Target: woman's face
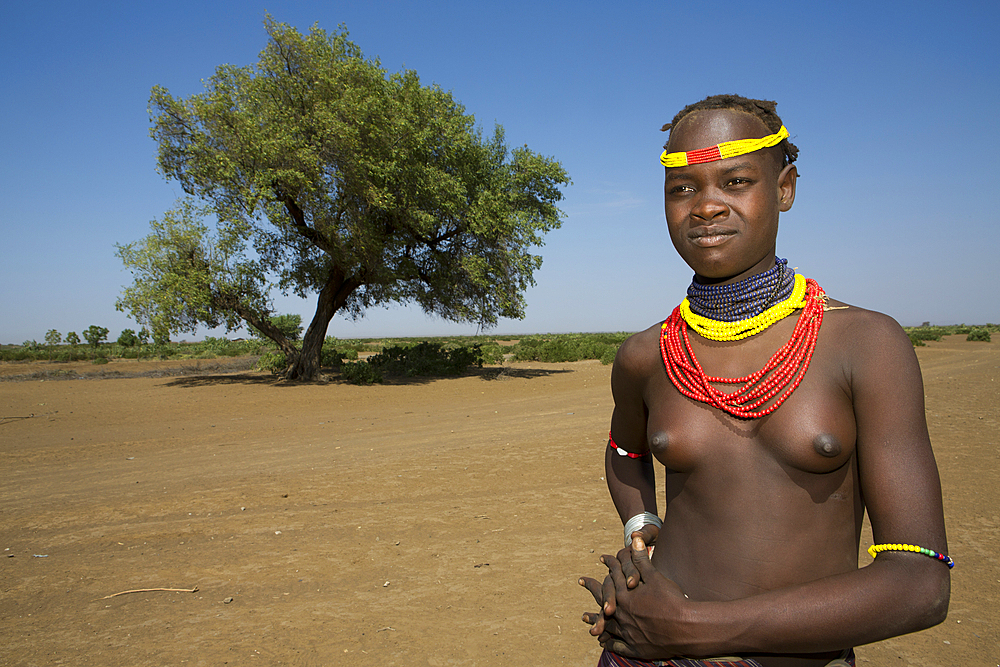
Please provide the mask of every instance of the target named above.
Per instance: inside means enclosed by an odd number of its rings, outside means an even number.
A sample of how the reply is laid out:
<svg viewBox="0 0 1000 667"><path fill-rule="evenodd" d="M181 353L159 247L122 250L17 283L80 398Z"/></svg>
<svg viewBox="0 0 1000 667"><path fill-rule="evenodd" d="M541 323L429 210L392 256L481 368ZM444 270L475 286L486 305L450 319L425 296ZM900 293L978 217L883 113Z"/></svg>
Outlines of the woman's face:
<svg viewBox="0 0 1000 667"><path fill-rule="evenodd" d="M710 283L733 282L773 266L779 213L789 209L794 199L796 171L792 165L782 169L779 148L771 148L712 162L666 169L664 191L667 226L675 249L699 277ZM759 138L772 133L761 120L747 113L731 110L703 110L687 115L671 132L667 152L691 151L738 139Z"/></svg>

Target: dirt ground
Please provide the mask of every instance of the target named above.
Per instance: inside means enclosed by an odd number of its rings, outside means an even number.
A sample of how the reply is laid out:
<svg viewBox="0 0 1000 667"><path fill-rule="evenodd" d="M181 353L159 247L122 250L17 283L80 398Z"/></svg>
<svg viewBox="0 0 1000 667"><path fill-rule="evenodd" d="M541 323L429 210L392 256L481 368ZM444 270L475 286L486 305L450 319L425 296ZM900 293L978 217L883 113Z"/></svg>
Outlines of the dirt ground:
<svg viewBox="0 0 1000 667"><path fill-rule="evenodd" d="M358 387L335 382L289 385L250 371L123 379L25 380L0 383L0 665L470 665L594 665L600 650L578 617L593 604L576 582L580 574L600 575L599 554L616 550L622 528L607 494L602 467L611 403L608 366L583 362L565 364L517 363L465 377ZM1000 414L1000 343L970 343L957 336L918 349L926 385L928 419L942 477L951 553L956 561L949 618L930 630L858 649L859 664L885 666L1000 665L1000 535L998 421ZM76 364L79 373L150 370L154 362L114 362L104 367ZM71 366L38 363L0 367L7 376ZM195 589L187 592L114 593L143 588Z"/></svg>

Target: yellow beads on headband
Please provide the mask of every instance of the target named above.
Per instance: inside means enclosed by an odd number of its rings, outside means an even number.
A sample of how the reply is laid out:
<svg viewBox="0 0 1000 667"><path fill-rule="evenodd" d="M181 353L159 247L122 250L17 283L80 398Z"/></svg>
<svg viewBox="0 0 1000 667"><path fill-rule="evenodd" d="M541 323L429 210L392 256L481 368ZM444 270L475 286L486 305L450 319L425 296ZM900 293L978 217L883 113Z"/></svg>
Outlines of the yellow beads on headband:
<svg viewBox="0 0 1000 667"><path fill-rule="evenodd" d="M691 151L667 153L665 149L660 158L661 164L666 167L678 167L715 161L741 155L777 145L789 136L787 129L782 125L778 132L759 139L745 139L723 142L711 147Z"/></svg>

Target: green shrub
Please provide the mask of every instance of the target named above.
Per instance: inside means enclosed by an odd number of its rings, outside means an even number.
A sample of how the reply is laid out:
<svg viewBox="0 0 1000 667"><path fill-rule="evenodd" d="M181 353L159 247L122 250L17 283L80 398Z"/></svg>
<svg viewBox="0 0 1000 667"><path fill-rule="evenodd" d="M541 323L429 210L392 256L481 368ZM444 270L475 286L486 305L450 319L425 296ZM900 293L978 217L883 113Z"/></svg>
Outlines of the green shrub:
<svg viewBox="0 0 1000 667"><path fill-rule="evenodd" d="M409 377L424 376L451 376L460 374L471 366L482 366L481 345L477 345L448 348L442 344L425 341L409 347L396 345L385 348L379 353L370 357L366 363L379 368L385 374L402 375Z"/></svg>
<svg viewBox="0 0 1000 667"><path fill-rule="evenodd" d="M117 345L124 347L136 347L140 342L138 337L134 331L130 329L124 329L121 333L117 340Z"/></svg>
<svg viewBox="0 0 1000 667"><path fill-rule="evenodd" d="M926 346L925 339L919 336L914 334L913 332L909 332L908 335L912 345L915 347L922 346Z"/></svg>
<svg viewBox="0 0 1000 667"><path fill-rule="evenodd" d="M0 360L7 361L17 361L34 360L34 355L29 349L22 347L11 348L0 350Z"/></svg>
<svg viewBox="0 0 1000 667"><path fill-rule="evenodd" d="M989 329L985 328L973 328L968 334L966 340L970 341L991 342L991 334Z"/></svg>
<svg viewBox="0 0 1000 667"><path fill-rule="evenodd" d="M202 342L197 344L192 348L192 352L196 358L234 357L252 354L251 348L261 348L261 341L231 341L225 338L219 338L208 336ZM200 356L206 353L211 353L214 357L206 357Z"/></svg>
<svg viewBox="0 0 1000 667"><path fill-rule="evenodd" d="M171 357L179 354L179 350L177 347L167 344L154 344L149 347L153 355L158 356L161 360L165 360Z"/></svg>
<svg viewBox="0 0 1000 667"><path fill-rule="evenodd" d="M383 376L381 371L377 366L372 364L367 361L357 361L359 362L345 363L341 365L341 374L344 379L353 384L360 385L369 385L383 382Z"/></svg>
<svg viewBox="0 0 1000 667"><path fill-rule="evenodd" d="M269 372L273 374L280 374L284 372L288 366L286 359L285 354L281 352L274 351L263 354L258 360L257 365L258 370Z"/></svg>
<svg viewBox="0 0 1000 667"><path fill-rule="evenodd" d="M606 350L602 354L599 359L603 365L609 365L613 363L617 355L618 347L608 346Z"/></svg>
<svg viewBox="0 0 1000 667"><path fill-rule="evenodd" d="M619 347L630 334L622 333L611 334L572 334L542 337L535 336L524 338L513 348L513 358L518 361L537 361L557 363L594 359L599 360L604 364L612 363Z"/></svg>
<svg viewBox="0 0 1000 667"><path fill-rule="evenodd" d="M324 346L321 351L320 367L341 368L345 355L334 347ZM357 352L354 352L354 357L357 358Z"/></svg>
<svg viewBox="0 0 1000 667"><path fill-rule="evenodd" d="M505 355L504 350L500 345L493 341L481 344L481 351L482 363L485 364L495 365L503 363Z"/></svg>

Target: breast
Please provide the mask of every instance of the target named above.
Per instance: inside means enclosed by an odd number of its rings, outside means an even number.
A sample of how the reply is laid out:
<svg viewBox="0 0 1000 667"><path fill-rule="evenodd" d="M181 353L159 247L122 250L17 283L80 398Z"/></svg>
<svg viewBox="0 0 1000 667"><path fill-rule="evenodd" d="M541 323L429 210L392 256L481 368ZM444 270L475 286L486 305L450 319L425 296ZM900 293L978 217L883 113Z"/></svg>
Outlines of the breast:
<svg viewBox="0 0 1000 667"><path fill-rule="evenodd" d="M647 441L653 455L670 470L678 472L693 472L714 462L740 460L749 465L761 456L783 467L803 472L820 474L836 470L851 458L855 450L856 427L850 402L840 391L824 391L816 383L802 384L777 411L760 419L746 420L732 417L708 405L692 401L677 394L664 396L654 405L650 405L647 423Z"/></svg>

